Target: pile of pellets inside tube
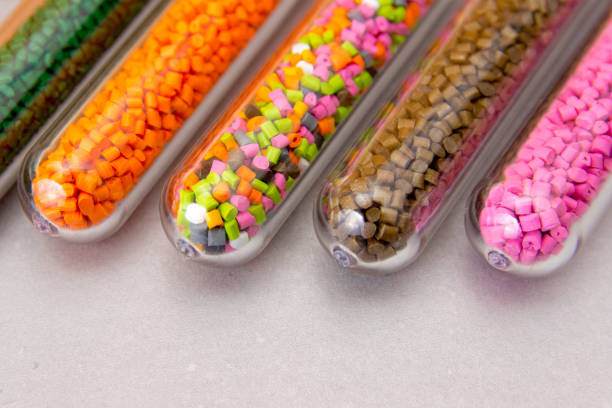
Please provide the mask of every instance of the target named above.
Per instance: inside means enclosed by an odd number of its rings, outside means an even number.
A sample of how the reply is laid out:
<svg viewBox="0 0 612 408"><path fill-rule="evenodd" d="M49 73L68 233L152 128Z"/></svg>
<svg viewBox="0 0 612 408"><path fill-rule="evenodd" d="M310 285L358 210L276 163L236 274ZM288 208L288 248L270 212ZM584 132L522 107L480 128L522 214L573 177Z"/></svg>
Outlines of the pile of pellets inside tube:
<svg viewBox="0 0 612 408"><path fill-rule="evenodd" d="M489 245L501 250L516 262L527 265L546 260L550 256L560 252L571 231L571 226L589 211L590 204L596 197L606 180L612 167L612 139L610 125L610 115L612 111L612 21L593 45L543 116L518 149L512 160L504 167L502 180L491 187L479 217L479 222L483 239Z"/></svg>

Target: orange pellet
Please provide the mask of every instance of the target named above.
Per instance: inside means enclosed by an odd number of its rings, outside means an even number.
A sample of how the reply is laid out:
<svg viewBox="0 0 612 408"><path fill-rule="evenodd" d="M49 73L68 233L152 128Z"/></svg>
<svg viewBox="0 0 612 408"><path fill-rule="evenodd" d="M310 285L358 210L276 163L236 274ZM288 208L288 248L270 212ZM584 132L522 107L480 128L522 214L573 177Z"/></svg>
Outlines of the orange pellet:
<svg viewBox="0 0 612 408"><path fill-rule="evenodd" d="M250 169L246 166L243 165L236 170L236 175L238 176L243 180L244 180L249 183L254 180L256 176L255 172Z"/></svg>
<svg viewBox="0 0 612 408"><path fill-rule="evenodd" d="M79 194L78 199L78 207L81 212L85 215L91 214L93 212L94 208L94 197L91 195L83 192Z"/></svg>
<svg viewBox="0 0 612 408"><path fill-rule="evenodd" d="M252 190L252 186L251 186L250 182L243 180L245 179L241 180L236 190L236 194L248 197L250 194Z"/></svg>
<svg viewBox="0 0 612 408"><path fill-rule="evenodd" d="M258 204L261 202L262 194L259 190L253 189L252 189L248 197L249 201L253 204Z"/></svg>
<svg viewBox="0 0 612 408"><path fill-rule="evenodd" d="M279 0L222 0L214 1L192 0L175 0L164 15L159 19L141 45L125 61L120 69L83 108L80 115L58 136L59 143L38 166L33 184L34 200L43 215L62 228L81 229L101 222L115 210L114 203L125 197L146 171L206 95L277 4ZM212 157L225 161L229 151L239 147L234 141L225 144L217 143L212 150ZM215 187L213 194L218 201L228 200L230 189L226 182L222 182ZM241 187L246 196L252 194L250 185ZM256 128L262 123L263 117L251 123ZM288 75L297 77L298 73L289 71ZM305 55L310 61L313 55Z"/></svg>
<svg viewBox="0 0 612 408"><path fill-rule="evenodd" d="M216 208L215 210L207 212L205 216L208 228L210 229L224 225L224 223L220 213Z"/></svg>
<svg viewBox="0 0 612 408"><path fill-rule="evenodd" d="M224 181L222 181L215 186L212 192L212 195L217 201L221 203L226 201L229 199L231 192L228 183Z"/></svg>
<svg viewBox="0 0 612 408"><path fill-rule="evenodd" d="M183 187L186 189L190 189L193 185L199 181L199 177L194 173L193 172L188 175L188 177L187 175L183 181Z"/></svg>

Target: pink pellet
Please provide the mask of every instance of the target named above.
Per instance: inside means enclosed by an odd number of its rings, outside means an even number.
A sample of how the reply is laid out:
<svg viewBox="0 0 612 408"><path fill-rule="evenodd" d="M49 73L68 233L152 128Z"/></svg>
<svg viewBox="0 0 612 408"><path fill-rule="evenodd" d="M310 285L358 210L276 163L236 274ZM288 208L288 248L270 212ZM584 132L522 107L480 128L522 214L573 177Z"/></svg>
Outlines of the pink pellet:
<svg viewBox="0 0 612 408"><path fill-rule="evenodd" d="M288 137L286 135L282 134L278 134L270 139L272 146L276 147L281 149L289 145L290 141Z"/></svg>
<svg viewBox="0 0 612 408"><path fill-rule="evenodd" d="M573 182L576 183L584 183L587 179L587 173L583 168L577 167L573 167L568 170L568 179Z"/></svg>
<svg viewBox="0 0 612 408"><path fill-rule="evenodd" d="M558 226L550 231L550 236L555 240L558 242L563 242L569 235L568 229L563 226Z"/></svg>
<svg viewBox="0 0 612 408"><path fill-rule="evenodd" d="M240 147L240 148L248 159L252 158L258 154L259 152L259 145L255 143L250 143L252 144L247 144Z"/></svg>
<svg viewBox="0 0 612 408"><path fill-rule="evenodd" d="M579 114L575 121L576 125L581 127L587 130L590 130L593 126L595 122L596 118L594 114L589 111L584 111Z"/></svg>
<svg viewBox="0 0 612 408"><path fill-rule="evenodd" d="M244 196L236 194L234 194L230 199L230 203L237 208L239 212L242 212L247 211L249 206L250 206L250 202L248 198Z"/></svg>
<svg viewBox="0 0 612 408"><path fill-rule="evenodd" d="M249 237L250 238L251 238L255 237L258 233L260 229L260 227L258 226L252 225L247 229L247 233Z"/></svg>
<svg viewBox="0 0 612 408"><path fill-rule="evenodd" d="M576 189L575 196L579 199L583 201L588 202L592 201L596 195L596 193L592 186L591 186L587 183L583 183L585 184L580 184L576 186Z"/></svg>
<svg viewBox="0 0 612 408"><path fill-rule="evenodd" d="M258 155L254 157L252 161L252 165L255 169L260 170L268 170L270 165L270 164L269 160L264 156L262 155Z"/></svg>
<svg viewBox="0 0 612 408"><path fill-rule="evenodd" d="M535 197L532 204L533 206L534 212L541 212L547 210L551 208L551 203L547 198L543 197Z"/></svg>
<svg viewBox="0 0 612 408"><path fill-rule="evenodd" d="M608 157L610 157L610 155L612 151L612 144L607 138L601 137L596 137L593 142L591 147L591 151L598 153L600 153Z"/></svg>
<svg viewBox="0 0 612 408"><path fill-rule="evenodd" d="M273 181L274 185L281 191L285 190L286 184L286 180L285 176L281 173L275 173Z"/></svg>
<svg viewBox="0 0 612 408"><path fill-rule="evenodd" d="M541 230L544 231L548 231L560 225L560 221L558 216L554 209L549 209L539 213L540 218Z"/></svg>
<svg viewBox="0 0 612 408"><path fill-rule="evenodd" d="M537 181L533 183L533 185L531 195L535 197L545 197L549 196L552 190L552 186L550 183L544 182L539 182Z"/></svg>
<svg viewBox="0 0 612 408"><path fill-rule="evenodd" d="M563 121L567 121L572 120L576 118L578 114L576 108L570 105L564 105L559 108L558 109L559 114L563 120Z"/></svg>
<svg viewBox="0 0 612 408"><path fill-rule="evenodd" d="M522 241L522 247L526 250L531 250L538 251L541 247L541 241L542 237L540 231L532 231L525 234Z"/></svg>
<svg viewBox="0 0 612 408"><path fill-rule="evenodd" d="M519 219L521 227L524 232L528 232L537 230L541 228L540 218L538 214L530 214L528 215L520 216Z"/></svg>
<svg viewBox="0 0 612 408"><path fill-rule="evenodd" d="M236 217L236 219L238 223L241 230L243 230L255 224L256 220L254 216L250 213L247 211L243 212L239 212L239 213Z"/></svg>
<svg viewBox="0 0 612 408"><path fill-rule="evenodd" d="M274 206L274 202L269 197L265 196L264 195L261 199L261 203L263 206L266 212L270 211Z"/></svg>
<svg viewBox="0 0 612 408"><path fill-rule="evenodd" d="M541 243L541 253L547 255L551 253L553 249L557 244L557 241L549 235L547 234L543 236Z"/></svg>
<svg viewBox="0 0 612 408"><path fill-rule="evenodd" d="M532 211L532 199L529 197L518 197L515 201L515 213L518 215L526 215L531 213Z"/></svg>

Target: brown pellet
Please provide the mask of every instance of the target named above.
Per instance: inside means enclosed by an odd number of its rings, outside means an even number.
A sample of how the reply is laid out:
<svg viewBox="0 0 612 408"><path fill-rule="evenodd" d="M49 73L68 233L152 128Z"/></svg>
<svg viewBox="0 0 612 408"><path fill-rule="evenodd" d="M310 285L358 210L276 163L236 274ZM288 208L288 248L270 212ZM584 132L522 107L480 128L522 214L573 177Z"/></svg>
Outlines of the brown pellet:
<svg viewBox="0 0 612 408"><path fill-rule="evenodd" d="M364 239L368 239L373 237L375 235L376 231L376 224L375 224L371 222L368 222L364 223L361 229L361 235Z"/></svg>
<svg viewBox="0 0 612 408"><path fill-rule="evenodd" d="M387 224L396 224L398 216L398 212L396 209L388 207L382 207L381 210L381 216L380 221Z"/></svg>
<svg viewBox="0 0 612 408"><path fill-rule="evenodd" d="M384 250L385 248L385 244L375 239L370 238L367 242L367 252L373 255L381 254Z"/></svg>
<svg viewBox="0 0 612 408"><path fill-rule="evenodd" d="M381 240L387 242L393 242L397 237L399 233L399 228L383 223L377 228L377 232L375 236L377 240Z"/></svg>
<svg viewBox="0 0 612 408"><path fill-rule="evenodd" d="M344 195L340 200L340 207L345 210L352 210L357 209L357 205L354 200L352 195Z"/></svg>
<svg viewBox="0 0 612 408"><path fill-rule="evenodd" d="M351 236L344 240L343 244L351 251L354 253L358 253L359 252L365 247L365 243L361 240L355 236Z"/></svg>
<svg viewBox="0 0 612 408"><path fill-rule="evenodd" d="M379 185L391 185L393 184L395 179L394 175L392 171L382 169L378 169L376 173L375 183Z"/></svg>
<svg viewBox="0 0 612 408"><path fill-rule="evenodd" d="M376 203L384 206L389 204L390 203L392 194L390 189L388 187L382 186L375 186L374 188L373 197L373 201Z"/></svg>
<svg viewBox="0 0 612 408"><path fill-rule="evenodd" d="M376 207L372 207L367 210L365 214L367 220L374 223L378 221L380 218L380 209Z"/></svg>
<svg viewBox="0 0 612 408"><path fill-rule="evenodd" d="M356 194L354 197L354 201L357 206L362 209L366 209L371 207L373 203L372 199L369 194L359 193L361 194Z"/></svg>

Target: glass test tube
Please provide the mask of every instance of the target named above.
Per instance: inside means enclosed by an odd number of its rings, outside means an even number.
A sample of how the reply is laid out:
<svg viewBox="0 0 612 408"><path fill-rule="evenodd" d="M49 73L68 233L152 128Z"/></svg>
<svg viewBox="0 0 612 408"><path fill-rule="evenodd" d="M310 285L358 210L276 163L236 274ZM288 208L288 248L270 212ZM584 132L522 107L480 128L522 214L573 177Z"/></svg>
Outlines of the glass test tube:
<svg viewBox="0 0 612 408"><path fill-rule="evenodd" d="M607 180L612 166L612 138L609 125L612 108L612 20L608 20L571 74L543 105L541 111L533 122L516 140L503 158L473 192L466 216L466 231L476 249L497 269L528 277L541 276L552 272L568 263L609 208L612 201L612 184Z"/></svg>
<svg viewBox="0 0 612 408"><path fill-rule="evenodd" d="M224 0L220 1L176 0L163 5L155 17L142 26L113 62L105 67L97 87L77 106L28 153L19 186L22 206L38 230L70 241L85 242L100 240L113 234L125 221L193 135L195 129L214 115L222 102L221 96L231 97L235 83L248 79L250 66L256 64L260 54L265 54L267 43L284 30L283 25L295 20L301 6L296 0L288 0L277 6L277 0ZM248 47L249 40L259 31L261 35ZM276 9L276 13L268 21L268 16ZM236 64L231 63L240 55Z"/></svg>
<svg viewBox="0 0 612 408"><path fill-rule="evenodd" d="M523 84L575 15L589 15L591 20L597 20L597 14L590 15L603 3L567 0L546 2L515 2L480 0L471 4L451 35L415 81L409 77L405 92L392 101L392 107L382 122L376 123L354 142L352 149L329 176L319 195L315 209L315 228L320 242L341 266L357 272L373 274L385 274L402 270L415 260L445 217L456 205L465 187L479 172L486 157L476 154L487 144L499 144L506 136L491 131L513 99L521 94Z"/></svg>

